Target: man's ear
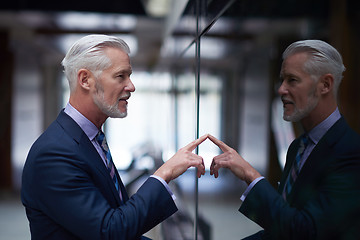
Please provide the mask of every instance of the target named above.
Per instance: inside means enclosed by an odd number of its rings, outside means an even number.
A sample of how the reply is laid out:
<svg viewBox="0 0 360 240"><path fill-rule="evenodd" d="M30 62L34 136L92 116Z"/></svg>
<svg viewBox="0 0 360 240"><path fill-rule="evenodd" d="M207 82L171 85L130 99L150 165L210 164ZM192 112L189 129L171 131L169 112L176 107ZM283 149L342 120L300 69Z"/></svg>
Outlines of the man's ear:
<svg viewBox="0 0 360 240"><path fill-rule="evenodd" d="M322 76L320 80L320 90L321 94L327 94L327 93L332 91L334 86L334 78L332 74L326 74Z"/></svg>
<svg viewBox="0 0 360 240"><path fill-rule="evenodd" d="M92 78L92 74L89 70L85 69L81 69L78 71L77 78L78 84L83 88L89 90L90 88L90 79Z"/></svg>

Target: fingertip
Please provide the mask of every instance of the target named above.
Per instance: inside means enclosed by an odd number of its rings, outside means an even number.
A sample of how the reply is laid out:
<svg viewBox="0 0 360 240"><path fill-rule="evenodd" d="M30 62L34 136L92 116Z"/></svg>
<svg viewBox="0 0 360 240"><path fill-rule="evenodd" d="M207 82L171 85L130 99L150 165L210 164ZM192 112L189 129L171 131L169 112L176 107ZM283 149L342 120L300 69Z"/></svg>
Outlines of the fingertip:
<svg viewBox="0 0 360 240"><path fill-rule="evenodd" d="M201 142L206 140L208 137L206 133L205 135L204 135L200 137L201 141Z"/></svg>

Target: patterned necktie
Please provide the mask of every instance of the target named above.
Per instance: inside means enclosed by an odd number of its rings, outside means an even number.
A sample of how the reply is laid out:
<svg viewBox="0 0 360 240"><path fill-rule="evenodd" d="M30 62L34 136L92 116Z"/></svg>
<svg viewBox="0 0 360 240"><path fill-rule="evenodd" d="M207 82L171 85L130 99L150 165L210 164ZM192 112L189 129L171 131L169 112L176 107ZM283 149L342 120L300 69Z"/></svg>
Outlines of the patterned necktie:
<svg viewBox="0 0 360 240"><path fill-rule="evenodd" d="M121 201L122 199L122 198L120 186L117 178L115 172L116 170L112 160L111 154L105 137L104 133L101 131L100 130L96 137L97 142L98 142L102 149L105 155L106 160L106 164L108 171L109 169L110 176L112 179L119 194Z"/></svg>
<svg viewBox="0 0 360 240"><path fill-rule="evenodd" d="M309 142L307 135L303 135L300 140L300 143L298 151L296 155L295 162L294 160L293 165L291 169L286 183L284 187L283 196L284 199L286 200L287 197L291 191L293 185L300 171L301 165L301 159L304 152Z"/></svg>

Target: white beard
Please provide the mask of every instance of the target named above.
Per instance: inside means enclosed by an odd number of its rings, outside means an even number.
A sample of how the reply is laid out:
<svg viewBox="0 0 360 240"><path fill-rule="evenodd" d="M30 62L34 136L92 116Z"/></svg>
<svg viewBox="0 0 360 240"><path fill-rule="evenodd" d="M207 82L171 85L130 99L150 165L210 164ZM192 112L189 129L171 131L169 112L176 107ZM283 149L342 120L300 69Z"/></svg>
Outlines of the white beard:
<svg viewBox="0 0 360 240"><path fill-rule="evenodd" d="M285 113L284 112L283 119L286 121L297 122L299 121L308 115L317 105L319 101L319 99L316 95L315 91L317 90L315 88L314 91L311 92L308 97L308 104L302 109L297 108L297 107L294 103L294 112L290 115L285 115Z"/></svg>
<svg viewBox="0 0 360 240"><path fill-rule="evenodd" d="M122 112L118 109L118 105L119 101L117 101L113 104L111 105L106 103L105 100L104 95L104 91L101 85L96 81L96 85L95 86L97 93L97 94L93 96L94 103L96 104L103 113L112 118L125 118L127 115L127 110L123 112Z"/></svg>

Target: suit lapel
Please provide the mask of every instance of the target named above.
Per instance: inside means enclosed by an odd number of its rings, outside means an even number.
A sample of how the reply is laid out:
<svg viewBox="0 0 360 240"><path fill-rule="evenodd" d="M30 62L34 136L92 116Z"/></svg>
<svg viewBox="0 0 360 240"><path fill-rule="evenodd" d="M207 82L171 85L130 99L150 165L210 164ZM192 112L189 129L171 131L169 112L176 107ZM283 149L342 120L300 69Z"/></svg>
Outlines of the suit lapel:
<svg viewBox="0 0 360 240"><path fill-rule="evenodd" d="M87 136L75 121L63 111L61 111L57 119L58 123L63 127L65 132L71 136L79 145L79 151L84 154L85 158L84 158L90 165L94 166L103 177L105 185L106 181L106 188L111 189L111 193L114 198L119 205L121 204L121 200L115 186L113 181L111 178L108 170L99 154ZM116 170L117 177L120 184L122 193L125 192L126 198L128 198L126 191Z"/></svg>
<svg viewBox="0 0 360 240"><path fill-rule="evenodd" d="M332 126L320 140L308 157L297 178L293 186L293 188L289 196L289 202L294 197L294 193L298 192L298 189L307 184L311 184L319 181L315 180L321 177L321 173L326 167L332 159L332 154L331 149L334 144L340 139L345 132L347 125L343 117L342 117ZM297 150L293 150L289 157L291 157L291 163L295 160L296 152ZM286 178L289 171L290 167L287 170ZM299 143L295 144L298 148Z"/></svg>
<svg viewBox="0 0 360 240"><path fill-rule="evenodd" d="M103 175L105 181L108 189L111 189L111 192L113 196L120 205L121 201L121 200L117 191L114 183L110 176L109 170L108 170L99 154L95 148L85 134L84 135L84 139L80 142L80 146L84 149L83 151L87 157L85 158L89 160L89 164L93 164L99 172L99 173Z"/></svg>

